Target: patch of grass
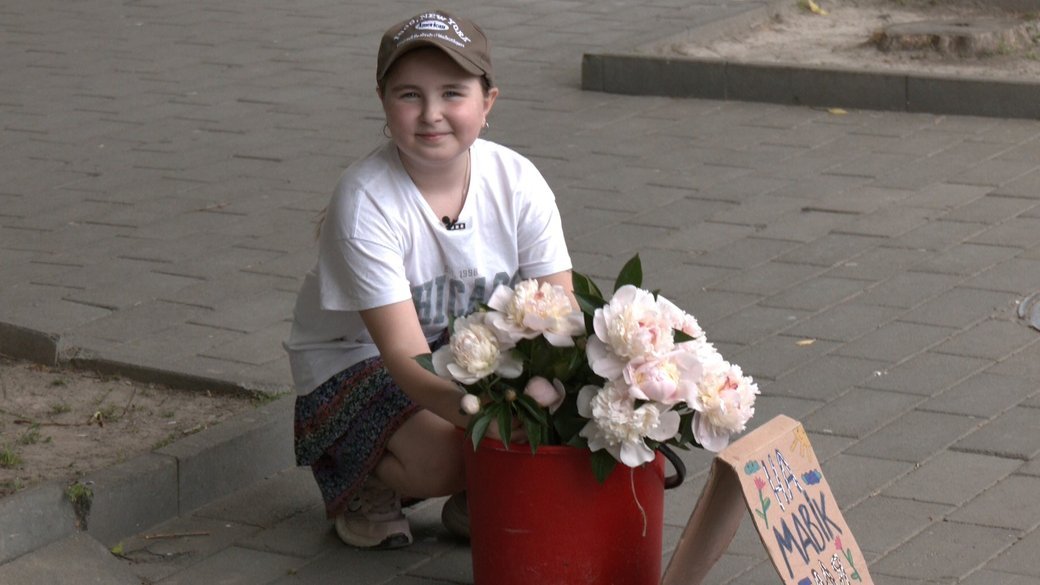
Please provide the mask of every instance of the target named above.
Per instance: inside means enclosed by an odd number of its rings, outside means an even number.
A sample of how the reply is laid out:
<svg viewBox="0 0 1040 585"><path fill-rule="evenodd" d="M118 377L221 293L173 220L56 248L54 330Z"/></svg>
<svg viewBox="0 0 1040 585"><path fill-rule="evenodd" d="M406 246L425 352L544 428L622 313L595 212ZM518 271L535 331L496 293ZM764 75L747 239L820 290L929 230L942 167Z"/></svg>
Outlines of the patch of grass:
<svg viewBox="0 0 1040 585"><path fill-rule="evenodd" d="M86 530L90 510L92 506L93 492L90 486L78 481L68 485L65 492L66 497L72 505L74 511L77 518L77 524L81 530Z"/></svg>
<svg viewBox="0 0 1040 585"><path fill-rule="evenodd" d="M43 437L40 431L39 424L32 424L17 440L17 444L22 445L33 445L41 442L46 443L51 441L51 437Z"/></svg>
<svg viewBox="0 0 1040 585"><path fill-rule="evenodd" d="M88 486L80 482L76 482L69 485L66 489L66 495L70 502L77 504L83 504L92 500L93 494L92 489Z"/></svg>
<svg viewBox="0 0 1040 585"><path fill-rule="evenodd" d="M106 422L113 422L119 420L122 414L122 409L115 405L106 405L97 411L101 418Z"/></svg>
<svg viewBox="0 0 1040 585"><path fill-rule="evenodd" d="M9 469L16 467L22 463L21 457L8 446L0 447L0 468Z"/></svg>
<svg viewBox="0 0 1040 585"><path fill-rule="evenodd" d="M179 432L171 432L165 437L156 442L152 447L152 452L163 448L169 445L176 440L179 436Z"/></svg>
<svg viewBox="0 0 1040 585"><path fill-rule="evenodd" d="M24 488L25 484L21 480L16 478L16 479L0 481L0 495L14 493Z"/></svg>
<svg viewBox="0 0 1040 585"><path fill-rule="evenodd" d="M50 406L50 414L54 415L58 415L70 412L72 408L70 405L64 402L55 403Z"/></svg>
<svg viewBox="0 0 1040 585"><path fill-rule="evenodd" d="M254 407L259 407L271 403L289 394L289 392L281 391L283 392L264 392L258 391L252 393L250 400Z"/></svg>

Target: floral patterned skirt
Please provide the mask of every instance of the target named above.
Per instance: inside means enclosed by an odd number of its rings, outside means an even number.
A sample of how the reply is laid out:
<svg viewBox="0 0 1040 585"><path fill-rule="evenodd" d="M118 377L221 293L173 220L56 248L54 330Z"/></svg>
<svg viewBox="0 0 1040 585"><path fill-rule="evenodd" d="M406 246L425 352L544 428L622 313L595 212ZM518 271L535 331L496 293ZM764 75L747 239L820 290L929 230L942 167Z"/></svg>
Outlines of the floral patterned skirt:
<svg viewBox="0 0 1040 585"><path fill-rule="evenodd" d="M331 378L309 394L297 397L295 405L294 429L296 464L310 466L325 502L327 516L331 519L344 511L384 453L389 439L419 407L395 384L379 356L356 364Z"/></svg>

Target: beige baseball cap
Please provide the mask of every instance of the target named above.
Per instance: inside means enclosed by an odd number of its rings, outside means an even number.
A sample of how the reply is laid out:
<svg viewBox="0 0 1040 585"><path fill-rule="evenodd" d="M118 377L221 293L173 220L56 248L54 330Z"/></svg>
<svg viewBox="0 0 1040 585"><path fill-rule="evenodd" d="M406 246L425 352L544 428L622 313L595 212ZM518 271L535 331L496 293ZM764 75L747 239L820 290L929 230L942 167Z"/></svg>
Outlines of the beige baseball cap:
<svg viewBox="0 0 1040 585"><path fill-rule="evenodd" d="M392 26L384 33L380 45L377 60L377 82L381 83L394 62L407 52L421 47L428 46L439 48L466 71L474 75L483 76L488 80L488 84L494 86L490 53L490 44L483 30L470 20L453 16L440 10L422 13Z"/></svg>

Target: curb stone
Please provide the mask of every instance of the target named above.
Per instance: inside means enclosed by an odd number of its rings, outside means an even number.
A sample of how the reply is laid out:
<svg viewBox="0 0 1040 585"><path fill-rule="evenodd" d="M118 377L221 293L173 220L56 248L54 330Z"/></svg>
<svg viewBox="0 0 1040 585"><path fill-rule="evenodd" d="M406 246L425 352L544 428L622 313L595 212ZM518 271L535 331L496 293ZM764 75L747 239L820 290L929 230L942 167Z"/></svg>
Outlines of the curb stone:
<svg viewBox="0 0 1040 585"><path fill-rule="evenodd" d="M11 323L0 321L0 356L27 361L53 367L63 367L94 372L103 375L119 376L137 382L159 384L186 390L198 390L231 393L249 393L255 395L277 396L293 390L285 385L234 382L226 379L195 375L151 366L130 363L98 356L87 350L67 344L62 335L34 330Z"/></svg>
<svg viewBox="0 0 1040 585"><path fill-rule="evenodd" d="M107 585L138 585L142 582L125 565L108 553L103 545L86 533L74 532L61 539L41 547L35 554L23 556L5 565L0 565L0 585L22 585L26 583L51 583L62 584L85 583L103 583Z"/></svg>
<svg viewBox="0 0 1040 585"><path fill-rule="evenodd" d="M784 11L788 3L772 2L735 16L692 28L683 33L659 41L630 48L615 47L599 53L584 53L581 67L581 87L585 90L630 95L644 95L758 102L817 107L845 107L859 109L1006 118L1040 119L1040 83L862 69L847 69L835 66L799 65L650 54L650 48L693 37L711 39L741 31Z"/></svg>
<svg viewBox="0 0 1040 585"><path fill-rule="evenodd" d="M65 497L64 488L57 482L49 482L11 495L0 500L0 566L5 563L70 535L75 531L76 519L71 505Z"/></svg>
<svg viewBox="0 0 1040 585"><path fill-rule="evenodd" d="M50 366L57 365L59 359L60 335L46 333L26 328L10 323L0 322L0 355Z"/></svg>

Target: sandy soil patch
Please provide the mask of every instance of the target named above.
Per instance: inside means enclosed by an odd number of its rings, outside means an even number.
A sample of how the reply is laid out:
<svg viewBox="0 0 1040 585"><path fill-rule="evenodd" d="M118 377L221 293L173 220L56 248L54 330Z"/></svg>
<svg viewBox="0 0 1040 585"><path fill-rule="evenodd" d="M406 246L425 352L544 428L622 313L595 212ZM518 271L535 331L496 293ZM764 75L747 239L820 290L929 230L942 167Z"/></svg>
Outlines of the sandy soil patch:
<svg viewBox="0 0 1040 585"><path fill-rule="evenodd" d="M164 446L180 438L214 425L238 412L256 407L258 402L250 397L174 389L79 371L16 362L0 357L0 497L47 480L73 480L87 472L97 470Z"/></svg>
<svg viewBox="0 0 1040 585"><path fill-rule="evenodd" d="M1021 79L1036 82L1040 76L1040 15L1036 12L1014 11L1001 8L999 1L959 0L815 0L814 4L827 14L815 13L808 8L808 0L790 0L778 8L777 14L771 19L713 38L702 35L687 35L665 40L649 49L654 53L743 62L792 64L802 66L839 67L845 69L919 73L943 76L965 76L1009 80ZM1014 19L1024 22L1029 31L1025 44L1017 47L1000 44L995 52L979 56L965 57L933 50L899 51L883 52L872 41L883 27L894 24L934 20L965 22L989 18Z"/></svg>

